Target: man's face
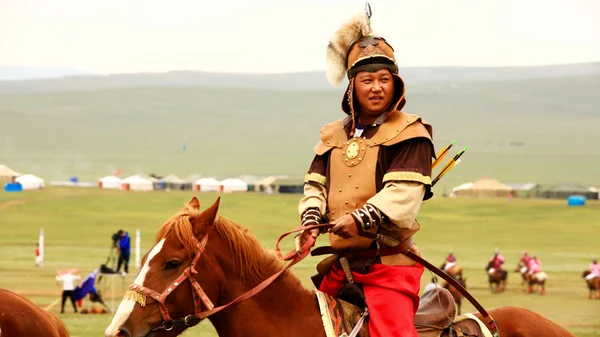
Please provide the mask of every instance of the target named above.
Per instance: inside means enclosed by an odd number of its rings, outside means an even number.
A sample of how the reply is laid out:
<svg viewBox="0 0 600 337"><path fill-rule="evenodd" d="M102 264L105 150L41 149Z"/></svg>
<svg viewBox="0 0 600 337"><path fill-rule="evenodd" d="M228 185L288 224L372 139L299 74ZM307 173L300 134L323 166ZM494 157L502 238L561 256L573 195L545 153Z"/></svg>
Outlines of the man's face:
<svg viewBox="0 0 600 337"><path fill-rule="evenodd" d="M370 117L377 116L389 109L392 104L392 101L394 97L394 82L393 77L389 70L384 68L372 73L364 71L359 72L356 76L355 81L355 94L359 104L361 113L365 114Z"/></svg>
<svg viewBox="0 0 600 337"><path fill-rule="evenodd" d="M125 233L123 232L122 233L121 231L120 236L122 239L125 235Z"/></svg>

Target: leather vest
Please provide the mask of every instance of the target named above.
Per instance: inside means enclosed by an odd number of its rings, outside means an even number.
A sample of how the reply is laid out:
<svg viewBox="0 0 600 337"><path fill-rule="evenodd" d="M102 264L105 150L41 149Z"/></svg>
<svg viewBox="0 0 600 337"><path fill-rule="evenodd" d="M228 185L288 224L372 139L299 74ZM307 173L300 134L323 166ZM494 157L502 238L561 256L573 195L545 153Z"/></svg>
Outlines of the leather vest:
<svg viewBox="0 0 600 337"><path fill-rule="evenodd" d="M321 155L331 150L329 162L329 185L327 198L328 212L325 216L331 221L348 214L361 207L373 196L377 193L376 170L380 147L392 145L411 138L424 137L431 139L432 135L431 126L423 121L416 115L411 115L398 111L393 111L379 128L374 136L369 139L357 137L349 139L343 125L343 118L325 126L321 130L321 140L315 148L315 153ZM329 233L330 246L336 249L348 248L355 249L367 248L373 243L371 239L358 236L348 239ZM419 229L419 225L416 221L410 229L401 229L390 223L370 229L369 232L375 233L379 230L381 234L385 234L402 241L413 235Z"/></svg>

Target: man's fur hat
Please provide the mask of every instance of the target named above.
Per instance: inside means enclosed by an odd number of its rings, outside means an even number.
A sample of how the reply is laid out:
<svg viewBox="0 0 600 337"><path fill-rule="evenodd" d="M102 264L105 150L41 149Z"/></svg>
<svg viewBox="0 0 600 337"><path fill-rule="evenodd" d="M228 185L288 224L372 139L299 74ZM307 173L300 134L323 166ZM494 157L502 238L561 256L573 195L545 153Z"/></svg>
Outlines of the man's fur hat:
<svg viewBox="0 0 600 337"><path fill-rule="evenodd" d="M387 68L394 74L398 74L398 67L395 58L393 48L387 43L385 39L374 35L370 26L370 6L368 11L356 15L342 25L331 38L327 47L326 66L327 79L333 86L337 86L342 80L345 73L350 80L361 70L371 71L376 71L382 68Z"/></svg>

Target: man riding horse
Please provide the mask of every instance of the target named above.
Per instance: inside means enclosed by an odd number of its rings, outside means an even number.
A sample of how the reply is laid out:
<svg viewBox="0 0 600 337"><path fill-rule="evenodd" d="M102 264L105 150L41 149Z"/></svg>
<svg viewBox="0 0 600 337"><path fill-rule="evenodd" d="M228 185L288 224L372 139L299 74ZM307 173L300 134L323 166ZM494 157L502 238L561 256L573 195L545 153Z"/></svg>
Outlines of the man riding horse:
<svg viewBox="0 0 600 337"><path fill-rule="evenodd" d="M493 256L488 263L486 269L489 275L488 279L490 287L490 290L492 290L492 284L496 284L495 292L503 291L505 288L507 276L508 273L501 268L504 262L504 257L500 254L498 250L495 250Z"/></svg>
<svg viewBox="0 0 600 337"><path fill-rule="evenodd" d="M531 259L531 257L525 249L522 256L517 265L517 267L515 271L520 273L522 277L521 290L524 290L525 284L529 282L528 269L529 271L529 263Z"/></svg>
<svg viewBox="0 0 600 337"><path fill-rule="evenodd" d="M529 293L533 293L534 289L533 290L534 285L541 285L541 294L545 294L545 282L548 277L547 274L542 271L542 263L536 256L532 256L527 265L528 269L527 274L527 278L529 286L528 291Z"/></svg>
<svg viewBox="0 0 600 337"><path fill-rule="evenodd" d="M328 222L336 225L329 230L329 241L333 250L358 252L379 247L382 252L360 266L353 268L349 280L339 261L326 270L318 289L335 297L348 281L352 281L364 290L369 313L370 337L393 336L418 336L413 323L419 300L420 281L424 267L400 252L408 249L420 256L420 251L410 238L421 228L416 218L423 201L431 198L431 180L432 160L435 156L432 138L432 127L418 116L401 111L406 102L404 81L399 75L393 48L384 38L374 35L370 28L369 15L364 13L344 24L333 36L327 48L327 75L331 85L338 86L345 74L349 80L341 105L346 117L323 126L320 132L320 140L314 149L316 154L306 175L303 199L298 203L302 226ZM403 243L397 248L389 248L386 244L358 235L359 231L384 234ZM302 244L311 236L318 236L318 229L301 233L300 238Z"/></svg>
<svg viewBox="0 0 600 337"><path fill-rule="evenodd" d="M457 265L456 258L452 251L450 251L444 262L441 267L442 270L450 275L455 278L462 278L462 269Z"/></svg>
<svg viewBox="0 0 600 337"><path fill-rule="evenodd" d="M504 262L504 257L500 254L498 250L495 250L493 256L490 260L489 264L488 265L488 273L493 276L496 272L500 272L503 271L502 266Z"/></svg>
<svg viewBox="0 0 600 337"><path fill-rule="evenodd" d="M593 278L600 277L600 265L596 259L594 259L590 265L589 268L589 274L584 278L589 281L593 279Z"/></svg>

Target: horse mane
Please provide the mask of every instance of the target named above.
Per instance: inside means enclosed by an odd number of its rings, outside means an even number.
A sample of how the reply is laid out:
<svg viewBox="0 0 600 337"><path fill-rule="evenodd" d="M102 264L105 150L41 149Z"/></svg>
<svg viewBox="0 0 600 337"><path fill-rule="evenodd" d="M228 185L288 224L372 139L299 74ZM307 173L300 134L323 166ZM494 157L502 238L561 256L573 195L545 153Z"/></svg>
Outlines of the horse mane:
<svg viewBox="0 0 600 337"><path fill-rule="evenodd" d="M281 270L284 266L284 262L275 255L273 251L268 251L261 246L256 237L249 233L249 230L230 220L220 216L217 216L212 227L217 234L228 244L229 251L240 274L243 281L247 280L260 281L272 275L275 270ZM156 235L155 240L156 244L170 232L173 231L177 238L184 246L187 253L191 256L195 255L196 249L194 242L195 237L190 219L196 218L202 213L188 205L174 215L161 226Z"/></svg>
<svg viewBox="0 0 600 337"><path fill-rule="evenodd" d="M51 320L54 326L56 331L58 332L58 336L63 337L69 337L70 335L66 326L62 320L52 313L51 312L47 312L47 313Z"/></svg>

